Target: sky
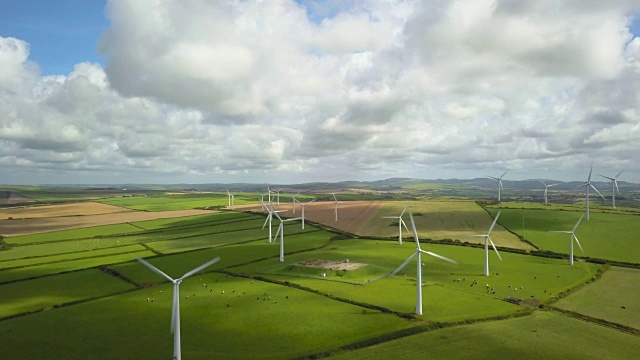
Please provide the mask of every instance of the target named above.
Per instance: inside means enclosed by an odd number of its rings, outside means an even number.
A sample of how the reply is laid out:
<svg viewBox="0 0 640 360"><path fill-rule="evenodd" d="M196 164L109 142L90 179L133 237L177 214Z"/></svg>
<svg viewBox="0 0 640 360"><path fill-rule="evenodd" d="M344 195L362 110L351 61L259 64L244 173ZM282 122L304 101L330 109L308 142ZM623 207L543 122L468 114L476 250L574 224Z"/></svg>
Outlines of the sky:
<svg viewBox="0 0 640 360"><path fill-rule="evenodd" d="M266 1L122 0L26 0L0 2L0 167L0 184L249 183L296 183L320 181L375 180L397 177L438 179L498 176L508 170L505 179L585 180L589 172L612 176L624 170L619 180L640 183L640 0L423 0Z"/></svg>

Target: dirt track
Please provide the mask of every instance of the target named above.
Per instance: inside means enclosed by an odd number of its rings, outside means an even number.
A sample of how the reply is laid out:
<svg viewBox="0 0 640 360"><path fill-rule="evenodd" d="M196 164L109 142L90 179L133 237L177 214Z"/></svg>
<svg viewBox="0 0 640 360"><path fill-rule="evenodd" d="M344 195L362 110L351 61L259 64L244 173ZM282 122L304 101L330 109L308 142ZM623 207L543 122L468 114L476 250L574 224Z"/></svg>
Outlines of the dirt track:
<svg viewBox="0 0 640 360"><path fill-rule="evenodd" d="M332 227L341 230L352 233L359 233L362 228L373 215L376 214L383 202L382 201L346 201L338 204L338 222L335 221L334 212L335 203L331 202L314 202L305 206L305 219ZM301 205L296 203L296 213L292 214L292 207L291 203L281 203L281 206L275 206L276 210L287 210L279 215L289 217L294 217L301 216ZM236 210L243 211L241 210L261 211L261 205L244 205L242 206L235 206Z"/></svg>

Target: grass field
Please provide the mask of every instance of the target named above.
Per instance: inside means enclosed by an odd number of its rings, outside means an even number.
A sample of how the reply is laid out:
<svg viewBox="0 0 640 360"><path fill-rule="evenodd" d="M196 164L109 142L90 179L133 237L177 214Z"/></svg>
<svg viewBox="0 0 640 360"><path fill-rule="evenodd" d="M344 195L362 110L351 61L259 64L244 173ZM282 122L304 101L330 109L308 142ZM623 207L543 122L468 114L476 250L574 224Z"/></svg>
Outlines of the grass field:
<svg viewBox="0 0 640 360"><path fill-rule="evenodd" d="M268 243L264 215L223 211L204 215L146 221L3 239L8 244L0 254L0 332L3 336L3 353L14 359L86 359L88 353L92 359L160 359L170 357L173 337L169 332L172 285L134 259L141 256L174 278L215 257L222 260L181 283L182 353L185 359L237 359L256 358L274 359L304 357L375 338L389 340L388 334L422 326L450 326L454 326L343 354L352 358L444 358L451 347L458 349L450 358L527 358L530 352L544 358L571 358L599 345L593 353L602 357L608 341L616 349L607 349L612 358L625 359L637 354L638 344L627 346L633 336L559 314L532 309L541 302L596 317L620 322L614 308L626 305L627 311L638 313L636 288L626 288L638 282L638 272L612 268L600 279L564 297L564 293L592 279L603 266L581 261L570 267L566 260L502 251L502 263L492 251L489 255L491 277L483 277L484 249L469 246L422 243L422 248L458 261L454 265L423 254L423 316L415 316L416 260L393 277L386 276L415 252L415 244L407 232L403 246L392 239L353 239L308 224L303 231L297 221L285 225L285 262L279 262L279 243ZM493 220L490 214L472 201L412 201L408 211L413 211L421 238L471 240L464 235L485 233ZM226 194L183 194L106 199L122 206L141 206L154 209L178 208L213 199L226 205ZM397 224L380 221L380 216L398 215L405 203L387 201L366 228L376 236L393 238L397 236ZM564 211L502 209L501 223L517 233L517 211L558 214L557 226L570 224L575 213ZM498 246L529 247L515 236L498 225L491 236ZM328 260L347 263L354 267L347 271L299 266L309 260ZM632 222L631 215L598 213L592 222L609 217L613 228L621 221ZM490 321L464 326L452 322L465 323L488 318L532 314L504 321ZM527 300L527 306L518 306L503 300L509 296ZM627 237L622 243L630 243L631 232L613 233ZM393 353L405 341L410 348ZM434 352L422 353L421 348L435 348ZM631 327L639 320L631 317ZM273 222L273 235L279 223ZM541 215L540 225L548 220ZM562 292L562 300L554 302Z"/></svg>
<svg viewBox="0 0 640 360"><path fill-rule="evenodd" d="M640 288L638 284L640 280L640 270L625 268L611 267L599 280L589 284L554 304L556 307L601 319L640 329Z"/></svg>
<svg viewBox="0 0 640 360"><path fill-rule="evenodd" d="M135 210L150 211L160 211L181 210L210 207L228 207L228 198L227 194L217 193L209 193L207 194L186 194L122 197L108 198L99 200L101 203L113 205ZM234 198L234 204L239 205L250 204L259 202L259 196L256 194L237 194Z"/></svg>
<svg viewBox="0 0 640 360"><path fill-rule="evenodd" d="M554 359L562 360L569 359L636 359L640 349L640 342L636 336L582 321L547 312L537 312L530 316L520 318L469 325L431 331L354 351L350 351L330 358L355 360L360 359L388 359L392 358L413 359L427 358L434 359Z"/></svg>
<svg viewBox="0 0 640 360"><path fill-rule="evenodd" d="M59 275L3 285L0 294L0 318L21 313L58 306L70 302L100 297L134 288L134 286L96 269L90 269ZM82 286L69 286L74 284Z"/></svg>
<svg viewBox="0 0 640 360"><path fill-rule="evenodd" d="M362 231L362 236L398 237L398 219L382 219L386 216L399 216L405 206L407 206L407 211L403 218L408 227L411 231L408 213L413 212L419 236L424 239L432 239L436 240L449 239L458 240L462 242L479 243L484 241L480 238L470 237L468 235L483 234L487 232L493 220L482 208L472 201L412 201L408 202L385 202L376 215L370 219ZM501 246L529 250L533 248L500 226L496 226L491 235L492 239L497 246ZM403 237L412 237L412 233L403 229Z"/></svg>
<svg viewBox="0 0 640 360"><path fill-rule="evenodd" d="M363 315L362 308L303 291L262 282L216 274L206 274L184 281L181 286L181 311L182 353L184 359L206 359L221 357L228 359L248 359L260 353L260 358L269 359L291 358L321 351L413 325L409 322L396 316L370 311ZM0 331L3 335L3 353L12 355L11 359L86 359L89 352L92 359L160 359L169 357L172 350L172 336L169 332L171 305L171 286L167 284L134 292L0 322ZM34 339L38 339L39 346L32 346ZM210 289L203 288L203 284L209 284Z"/></svg>
<svg viewBox="0 0 640 360"><path fill-rule="evenodd" d="M575 232L584 250L583 254L577 246L574 246L574 255L636 263L640 263L640 243L637 236L640 231L640 217L633 215L598 213L592 213L590 221L583 220ZM518 234L523 235L523 218L524 220L524 234L526 239L537 245L540 249L569 254L569 235L550 233L551 230L570 231L583 213L580 212L516 209L501 209L502 213L498 223L511 229ZM491 208L490 212L495 213L500 210Z"/></svg>

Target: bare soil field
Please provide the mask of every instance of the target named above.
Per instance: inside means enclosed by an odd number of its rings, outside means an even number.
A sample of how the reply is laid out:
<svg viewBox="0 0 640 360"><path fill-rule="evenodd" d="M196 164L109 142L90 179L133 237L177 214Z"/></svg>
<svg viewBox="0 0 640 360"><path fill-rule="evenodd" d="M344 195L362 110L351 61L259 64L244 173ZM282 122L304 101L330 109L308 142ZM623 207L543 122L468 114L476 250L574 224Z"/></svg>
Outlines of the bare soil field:
<svg viewBox="0 0 640 360"><path fill-rule="evenodd" d="M81 228L141 221L169 218L183 217L206 214L211 214L213 211L203 210L185 210L154 212L133 211L111 206L121 210L120 212L105 213L93 215L85 215L31 218L27 219L0 220L0 235L5 236L17 236L48 232Z"/></svg>
<svg viewBox="0 0 640 360"><path fill-rule="evenodd" d="M338 208L338 222L335 221L334 210L335 205L334 202L314 202L305 206L305 219L347 232L355 234L359 234L362 229L367 223L371 217L377 213L383 202L377 201L347 201L339 203ZM283 203L279 206L275 206L276 210L286 210L279 215L289 217L296 217L301 216L302 207L296 203L296 213L293 215L291 202L286 204ZM236 210L254 211L261 212L261 205L249 205L235 206Z"/></svg>
<svg viewBox="0 0 640 360"><path fill-rule="evenodd" d="M337 261L325 260L309 260L298 263L298 266L326 269L329 270L348 271L355 270L367 265L363 263L357 263Z"/></svg>
<svg viewBox="0 0 640 360"><path fill-rule="evenodd" d="M94 202L83 202L79 203L56 205L51 205L35 206L0 210L0 220L11 219L24 219L47 218L55 217L80 216L106 214L125 212L131 212L132 210L116 206L103 204Z"/></svg>

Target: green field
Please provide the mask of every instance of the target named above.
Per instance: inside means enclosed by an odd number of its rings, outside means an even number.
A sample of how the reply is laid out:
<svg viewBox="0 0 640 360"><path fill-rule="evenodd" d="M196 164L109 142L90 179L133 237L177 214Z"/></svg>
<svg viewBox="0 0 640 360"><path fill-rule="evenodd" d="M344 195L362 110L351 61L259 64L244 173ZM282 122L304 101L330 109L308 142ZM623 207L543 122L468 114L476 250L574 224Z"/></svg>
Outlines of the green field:
<svg viewBox="0 0 640 360"><path fill-rule="evenodd" d="M598 280L578 290L554 304L556 307L627 326L633 327L640 330L640 289L638 285L640 281L640 270L634 269L612 267Z"/></svg>
<svg viewBox="0 0 640 360"><path fill-rule="evenodd" d="M470 201L411 201L407 202L385 202L379 210L358 233L363 236L398 237L398 219L382 219L386 216L399 216L405 206L407 206L407 210L403 218L410 231L409 212L413 213L418 233L420 238L438 240L446 239L457 240L461 242L478 243L483 242L482 238L472 237L469 235L486 234L494 219L484 210L474 202ZM498 246L529 250L533 248L528 244L523 242L500 226L496 226L491 235L492 240ZM403 238L412 237L412 233L403 229Z"/></svg>
<svg viewBox="0 0 640 360"><path fill-rule="evenodd" d="M583 219L575 233L584 249L584 253L574 244L574 255L618 261L636 263L640 262L640 241L636 241L640 232L640 217L633 215L598 213L593 213L589 222ZM582 212L516 209L501 209L502 212L499 223L519 234L523 235L523 218L524 220L524 236L542 250L549 250L555 252L569 254L569 235L552 233L548 231L570 231L581 216ZM491 208L490 212L495 213L500 210Z"/></svg>
<svg viewBox="0 0 640 360"><path fill-rule="evenodd" d="M432 331L341 354L331 359L388 359L392 358L413 359L427 358L432 359L555 359L561 360L570 359L635 359L640 351L640 343L637 336L624 333L608 328L547 312L537 312L530 316L520 318L461 326Z"/></svg>
<svg viewBox="0 0 640 360"><path fill-rule="evenodd" d="M228 207L228 197L226 193L209 193L207 194L187 194L165 195L122 197L106 198L97 201L106 204L113 205L141 211L161 211L180 210L210 207ZM254 204L259 202L259 196L256 194L246 194L236 194L234 201L234 205Z"/></svg>

